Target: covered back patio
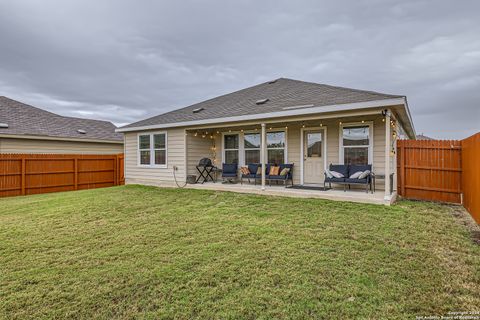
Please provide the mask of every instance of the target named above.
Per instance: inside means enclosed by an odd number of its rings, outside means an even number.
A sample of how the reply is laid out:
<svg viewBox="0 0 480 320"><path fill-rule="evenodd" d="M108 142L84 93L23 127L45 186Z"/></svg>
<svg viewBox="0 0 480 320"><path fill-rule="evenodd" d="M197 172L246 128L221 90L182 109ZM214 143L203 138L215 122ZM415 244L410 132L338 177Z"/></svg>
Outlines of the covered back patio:
<svg viewBox="0 0 480 320"><path fill-rule="evenodd" d="M246 121L238 123L226 123L219 126L205 126L186 129L186 161L187 175L200 176L197 167L201 158L209 158L217 169L213 173L217 179L216 183L209 181L202 184L189 184L188 188L229 191L299 197L312 197L348 201L389 204L395 199L396 193L391 186L395 186L395 141L402 133L392 113L381 108L362 111L330 114L323 114L317 117L312 115L304 118L282 118L266 121ZM292 164L292 180L287 188L274 182L271 186L264 175L254 181L243 180L244 184L236 183L222 183L222 171L224 164L238 164L237 178L241 177L240 168L256 162L262 168L261 172L266 172L268 164ZM372 166L372 171L375 175L375 192L366 192L364 186L349 185L344 192L345 186L333 183L331 189L323 190L325 176L324 173L330 164L368 164ZM383 177L393 177L388 180Z"/></svg>

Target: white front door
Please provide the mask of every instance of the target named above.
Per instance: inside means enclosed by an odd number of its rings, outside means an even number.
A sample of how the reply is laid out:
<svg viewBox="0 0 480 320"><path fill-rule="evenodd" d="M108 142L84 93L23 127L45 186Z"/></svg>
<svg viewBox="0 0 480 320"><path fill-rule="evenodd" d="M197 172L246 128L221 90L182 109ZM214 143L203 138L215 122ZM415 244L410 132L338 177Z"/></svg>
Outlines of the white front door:
<svg viewBox="0 0 480 320"><path fill-rule="evenodd" d="M303 166L304 180L304 184L318 184L323 183L324 179L324 163L323 159L324 145L324 139L323 130L305 130L304 133L303 159L304 161Z"/></svg>

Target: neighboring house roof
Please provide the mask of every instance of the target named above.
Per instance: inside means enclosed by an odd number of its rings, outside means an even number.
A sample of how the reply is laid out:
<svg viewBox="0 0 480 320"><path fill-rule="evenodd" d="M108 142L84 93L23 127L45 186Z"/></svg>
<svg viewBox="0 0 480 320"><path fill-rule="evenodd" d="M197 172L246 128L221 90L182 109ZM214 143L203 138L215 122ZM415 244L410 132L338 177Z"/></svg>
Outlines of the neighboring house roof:
<svg viewBox="0 0 480 320"><path fill-rule="evenodd" d="M112 123L107 121L77 118L63 116L40 109L0 95L0 125L0 135L8 135L45 137L68 140L91 140L119 142L123 142L123 135L115 132L116 126Z"/></svg>
<svg viewBox="0 0 480 320"><path fill-rule="evenodd" d="M393 99L405 101L405 96L388 94L314 83L283 78L271 81L201 102L190 106L169 112L144 120L136 122L120 128L116 131L132 131L127 128L137 128L142 129L159 125L182 123L210 119L217 119L240 116L251 116L261 114L304 109L315 107L320 107Z"/></svg>
<svg viewBox="0 0 480 320"><path fill-rule="evenodd" d="M434 140L433 138L423 135L423 132L422 134L416 135L416 139L419 140Z"/></svg>

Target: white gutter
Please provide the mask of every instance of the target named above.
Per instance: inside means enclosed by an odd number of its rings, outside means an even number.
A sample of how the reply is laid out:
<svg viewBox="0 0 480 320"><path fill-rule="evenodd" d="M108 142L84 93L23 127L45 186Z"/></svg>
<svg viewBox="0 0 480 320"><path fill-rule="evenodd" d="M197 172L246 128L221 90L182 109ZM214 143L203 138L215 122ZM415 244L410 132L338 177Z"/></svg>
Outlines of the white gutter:
<svg viewBox="0 0 480 320"><path fill-rule="evenodd" d="M116 132L127 132L169 128L199 125L215 124L229 122L233 122L249 120L256 120L281 117L304 115L342 111L360 109L399 105L406 105L406 100L403 98L397 98L371 101L345 104L340 104L306 108L300 109L282 111L248 115L247 115L199 120L162 124L151 125L135 127L120 128L116 129Z"/></svg>

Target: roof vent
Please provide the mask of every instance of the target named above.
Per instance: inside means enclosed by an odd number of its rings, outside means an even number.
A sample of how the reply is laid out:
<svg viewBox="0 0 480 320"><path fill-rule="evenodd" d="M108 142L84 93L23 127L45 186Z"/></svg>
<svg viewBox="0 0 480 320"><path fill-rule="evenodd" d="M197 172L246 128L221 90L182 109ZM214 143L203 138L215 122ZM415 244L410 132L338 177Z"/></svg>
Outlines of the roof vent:
<svg viewBox="0 0 480 320"><path fill-rule="evenodd" d="M194 113L198 113L202 111L203 110L205 109L202 107L198 108L197 108L192 111Z"/></svg>
<svg viewBox="0 0 480 320"><path fill-rule="evenodd" d="M273 80L272 80L267 83L269 84L273 84L277 82L277 79Z"/></svg>
<svg viewBox="0 0 480 320"><path fill-rule="evenodd" d="M86 131L82 129L78 129L77 132L81 134L86 134Z"/></svg>
<svg viewBox="0 0 480 320"><path fill-rule="evenodd" d="M256 101L256 104L259 105L264 104L268 101L270 100L267 98L265 99L261 99Z"/></svg>
<svg viewBox="0 0 480 320"><path fill-rule="evenodd" d="M0 123L0 128L7 128L10 126L6 123Z"/></svg>

